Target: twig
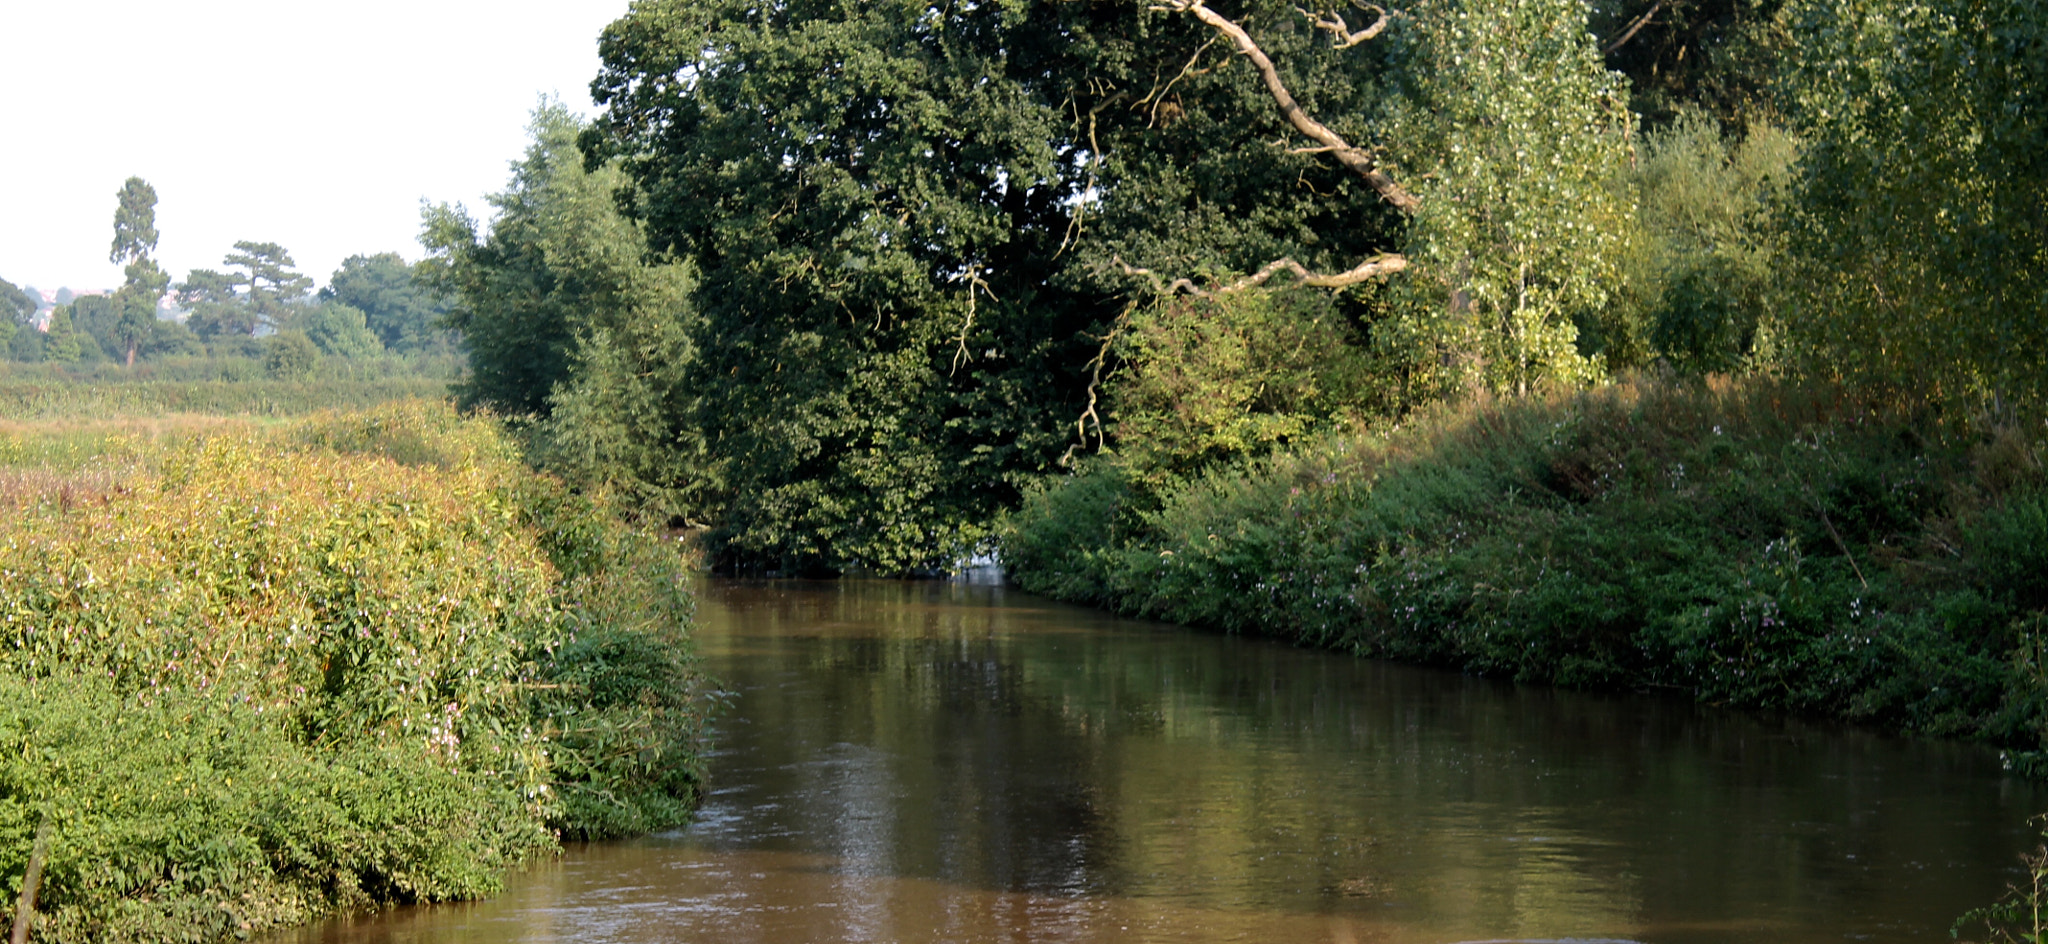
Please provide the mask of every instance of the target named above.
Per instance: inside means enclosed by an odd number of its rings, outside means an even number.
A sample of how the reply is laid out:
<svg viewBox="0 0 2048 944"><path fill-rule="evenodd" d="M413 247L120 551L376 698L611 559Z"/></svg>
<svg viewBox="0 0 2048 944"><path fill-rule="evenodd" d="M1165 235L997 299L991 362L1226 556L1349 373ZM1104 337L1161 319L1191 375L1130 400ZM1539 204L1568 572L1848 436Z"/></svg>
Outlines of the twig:
<svg viewBox="0 0 2048 944"><path fill-rule="evenodd" d="M1647 11L1635 20L1631 24L1619 37L1600 51L1600 55L1604 57L1611 54L1626 44L1647 24L1666 0L1656 0Z"/></svg>
<svg viewBox="0 0 2048 944"><path fill-rule="evenodd" d="M1371 40L1381 34L1389 24L1391 13L1376 4L1364 3L1352 0L1353 6L1361 9L1373 11L1378 14L1375 21L1362 30L1352 31L1341 15L1336 13L1328 14L1326 19L1323 14L1312 14L1307 9L1296 6L1297 11L1310 20L1314 27L1331 33L1338 38L1334 48L1340 50Z"/></svg>

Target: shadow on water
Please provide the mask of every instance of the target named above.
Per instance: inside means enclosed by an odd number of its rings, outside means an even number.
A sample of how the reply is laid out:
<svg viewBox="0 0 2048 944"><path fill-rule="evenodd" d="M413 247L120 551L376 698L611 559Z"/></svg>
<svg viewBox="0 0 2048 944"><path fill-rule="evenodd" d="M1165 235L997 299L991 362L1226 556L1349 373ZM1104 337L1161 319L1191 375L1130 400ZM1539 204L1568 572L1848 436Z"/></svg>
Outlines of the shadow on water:
<svg viewBox="0 0 2048 944"><path fill-rule="evenodd" d="M1666 698L1581 696L1105 617L980 582L706 583L699 615L703 663L732 692L733 708L718 723L710 794L696 825L678 834L579 848L515 877L499 900L339 920L287 938L308 941L1376 941L1635 940L1665 942L1931 939L1959 912L1996 897L2030 841L2025 821L2048 796L2002 774L1989 751L1706 710Z"/></svg>

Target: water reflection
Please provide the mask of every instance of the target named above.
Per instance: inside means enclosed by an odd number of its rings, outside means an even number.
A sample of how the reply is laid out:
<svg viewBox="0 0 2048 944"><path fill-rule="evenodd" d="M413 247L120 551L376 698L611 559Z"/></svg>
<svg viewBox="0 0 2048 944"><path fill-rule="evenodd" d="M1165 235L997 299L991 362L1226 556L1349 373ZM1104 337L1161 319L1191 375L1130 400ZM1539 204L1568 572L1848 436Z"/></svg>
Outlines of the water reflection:
<svg viewBox="0 0 2048 944"><path fill-rule="evenodd" d="M734 692L734 709L719 725L713 791L697 824L683 834L574 850L517 878L506 897L477 905L407 910L327 925L296 937L324 941L1428 941L1621 938L1664 942L1928 939L2007 882L2044 795L2001 776L1987 752L1702 711L1670 700L1577 696L1110 619L984 585L852 582L707 585L700 612L705 663Z"/></svg>

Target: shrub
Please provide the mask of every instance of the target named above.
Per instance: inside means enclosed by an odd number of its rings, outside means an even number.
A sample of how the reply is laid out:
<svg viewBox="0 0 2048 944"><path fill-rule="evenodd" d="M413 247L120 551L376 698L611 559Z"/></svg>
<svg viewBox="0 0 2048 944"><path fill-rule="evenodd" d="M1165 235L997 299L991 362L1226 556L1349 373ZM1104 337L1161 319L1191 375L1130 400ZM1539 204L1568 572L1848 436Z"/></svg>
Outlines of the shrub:
<svg viewBox="0 0 2048 944"><path fill-rule="evenodd" d="M37 934L39 940L213 940L361 903L471 898L495 890L504 867L553 844L555 834L608 835L677 823L695 799L698 712L686 631L688 603L672 553L621 528L605 503L529 473L492 422L458 418L448 406L410 403L362 414L326 415L267 436L219 433L179 445L92 502L24 491L0 534L0 746L0 834L22 837L48 816L56 833ZM0 874L21 881L25 841L0 854Z"/></svg>
<svg viewBox="0 0 2048 944"><path fill-rule="evenodd" d="M2041 627L2048 626L2048 590L2040 548L2048 545L2048 502L2040 485L2041 445L2007 428L1978 435L1836 391L1755 382L1746 386L1627 384L1571 397L1469 405L1413 418L1404 428L1377 435L1338 437L1144 492L1113 465L1056 482L1007 523L1003 560L1025 588L1157 618L1532 681L1592 688L1679 690L1704 702L1829 715L1933 734L1977 738L2020 750L2015 763L2036 764L2048 737Z"/></svg>

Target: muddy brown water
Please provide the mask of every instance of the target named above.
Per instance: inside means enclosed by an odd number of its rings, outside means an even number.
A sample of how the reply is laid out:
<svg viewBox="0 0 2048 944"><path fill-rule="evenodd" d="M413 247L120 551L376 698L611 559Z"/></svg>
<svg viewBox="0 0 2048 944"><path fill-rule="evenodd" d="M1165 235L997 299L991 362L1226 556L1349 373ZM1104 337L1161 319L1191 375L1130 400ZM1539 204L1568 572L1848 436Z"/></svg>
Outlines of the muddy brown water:
<svg viewBox="0 0 2048 944"><path fill-rule="evenodd" d="M706 583L699 605L700 651L732 702L717 724L709 795L694 826L673 834L577 847L511 877L505 894L487 902L401 909L333 921L277 939L302 944L541 942L1449 942L1491 940L1761 942L1946 940L1949 922L2019 878L2018 855L2036 841L2027 818L2048 809L2048 791L2003 774L1994 752L1701 708L1674 699L1570 694L1115 618L984 583L847 582Z"/></svg>

